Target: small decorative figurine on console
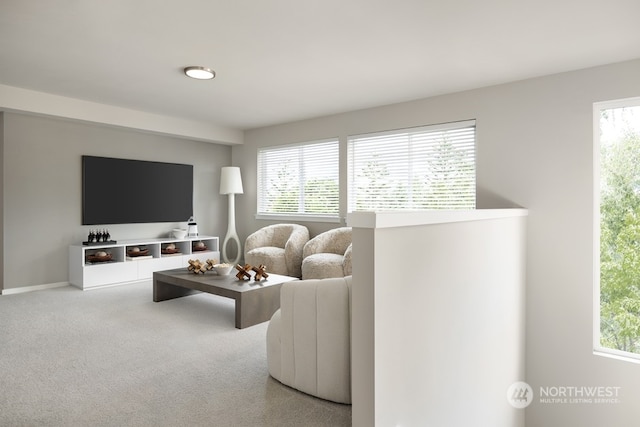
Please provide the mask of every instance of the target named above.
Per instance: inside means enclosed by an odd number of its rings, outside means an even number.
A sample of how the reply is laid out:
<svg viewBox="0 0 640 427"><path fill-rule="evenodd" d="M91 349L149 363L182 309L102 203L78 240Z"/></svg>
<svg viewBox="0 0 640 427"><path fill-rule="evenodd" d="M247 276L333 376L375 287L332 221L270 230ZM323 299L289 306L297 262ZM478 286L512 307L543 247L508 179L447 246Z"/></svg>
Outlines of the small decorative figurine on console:
<svg viewBox="0 0 640 427"><path fill-rule="evenodd" d="M199 260L193 260L192 259L188 260L188 264L189 262L188 270L196 274L202 273L203 275L209 268L208 269L208 264L204 264Z"/></svg>
<svg viewBox="0 0 640 427"><path fill-rule="evenodd" d="M245 280L245 276L249 281L251 278L251 276L249 272L252 268L250 264L245 264L245 266L242 266L238 264L235 268L239 271L236 275L236 276L238 280Z"/></svg>
<svg viewBox="0 0 640 427"><path fill-rule="evenodd" d="M257 267L252 267L252 269L255 273L254 280L256 281L260 281L264 278L265 279L267 279L269 275L268 275L266 271L266 266L263 264L261 264Z"/></svg>

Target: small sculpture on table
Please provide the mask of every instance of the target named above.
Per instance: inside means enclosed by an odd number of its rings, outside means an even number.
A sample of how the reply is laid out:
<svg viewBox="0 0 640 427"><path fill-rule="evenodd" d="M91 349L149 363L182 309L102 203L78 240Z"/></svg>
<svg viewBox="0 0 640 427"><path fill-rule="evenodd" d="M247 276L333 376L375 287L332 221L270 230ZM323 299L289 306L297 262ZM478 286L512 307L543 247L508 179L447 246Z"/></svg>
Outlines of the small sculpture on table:
<svg viewBox="0 0 640 427"><path fill-rule="evenodd" d="M188 270L194 273L195 274L203 274L208 270L212 268L211 266L210 268L208 263L203 263L199 260L198 259L194 260L191 259L187 261L189 262Z"/></svg>
<svg viewBox="0 0 640 427"><path fill-rule="evenodd" d="M260 281L263 279L261 278L267 279L269 275L266 271L266 267L264 264L260 264L260 265L256 267L256 266L252 267L252 269L255 273L254 280L256 281Z"/></svg>
<svg viewBox="0 0 640 427"><path fill-rule="evenodd" d="M240 280L245 280L245 276L247 280L251 280L251 276L249 272L252 268L250 264L246 264L242 266L238 264L234 267L239 271L236 275L237 279Z"/></svg>
<svg viewBox="0 0 640 427"><path fill-rule="evenodd" d="M203 274L207 271L214 269L214 265L217 264L217 260L212 259L208 259L204 264L198 259L195 260L192 259L188 260L188 270L193 272L194 274L198 274L202 273Z"/></svg>

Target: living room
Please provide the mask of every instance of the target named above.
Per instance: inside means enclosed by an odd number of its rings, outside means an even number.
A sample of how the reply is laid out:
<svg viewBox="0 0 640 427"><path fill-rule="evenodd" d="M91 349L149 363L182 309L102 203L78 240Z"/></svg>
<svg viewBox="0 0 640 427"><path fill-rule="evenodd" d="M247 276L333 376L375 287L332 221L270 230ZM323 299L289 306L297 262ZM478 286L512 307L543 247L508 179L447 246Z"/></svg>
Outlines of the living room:
<svg viewBox="0 0 640 427"><path fill-rule="evenodd" d="M213 127L203 131L193 126L181 135L175 122L159 120L137 111L5 85L0 86L2 166L2 249L3 293L40 286L65 285L68 280L67 246L86 240L87 227L81 226L81 187L80 156L87 154L194 164L194 212L201 233L223 237L227 224L227 199L218 194L220 168L227 165L241 167L245 194L236 196L237 233L243 237L273 221L257 220L256 157L259 148L337 136L343 145L349 135L473 119L477 122L477 209L522 207L528 209L527 229L525 378L513 378L527 381L537 392L541 387L588 386L620 387L620 402L613 404L547 404L535 401L525 411L526 426L584 425L632 425L640 414L635 404L640 398L636 363L593 354L594 263L593 104L599 102L640 96L640 60L633 59L488 86L373 107L236 131ZM117 239L162 236L176 224L110 225L111 235ZM338 225L334 223L309 222L305 224L314 236ZM224 143L206 142L203 133L219 135Z"/></svg>

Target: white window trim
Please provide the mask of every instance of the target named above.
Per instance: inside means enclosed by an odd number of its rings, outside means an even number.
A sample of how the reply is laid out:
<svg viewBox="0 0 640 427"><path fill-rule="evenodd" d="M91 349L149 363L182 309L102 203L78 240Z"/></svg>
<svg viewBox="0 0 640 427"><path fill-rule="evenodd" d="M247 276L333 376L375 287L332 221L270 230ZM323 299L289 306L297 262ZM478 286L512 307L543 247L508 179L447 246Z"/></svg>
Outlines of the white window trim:
<svg viewBox="0 0 640 427"><path fill-rule="evenodd" d="M593 319L593 355L611 358L618 360L636 363L640 363L640 354L633 353L604 347L600 344L600 339L601 335L600 330L600 261L600 218L600 130L600 114L602 110L609 109L627 107L635 107L640 106L640 97L635 97L617 100L600 102L593 103L593 198L594 202L593 211Z"/></svg>

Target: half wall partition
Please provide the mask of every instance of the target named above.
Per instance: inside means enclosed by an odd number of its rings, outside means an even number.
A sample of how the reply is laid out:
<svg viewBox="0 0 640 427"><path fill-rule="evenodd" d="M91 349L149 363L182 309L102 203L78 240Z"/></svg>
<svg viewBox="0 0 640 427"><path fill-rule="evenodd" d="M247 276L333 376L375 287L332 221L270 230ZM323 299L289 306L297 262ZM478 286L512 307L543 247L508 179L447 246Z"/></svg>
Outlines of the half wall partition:
<svg viewBox="0 0 640 427"><path fill-rule="evenodd" d="M356 212L348 215L348 225L353 227L352 346L352 416L354 426L479 425L510 427L524 426L524 410L509 404L506 393L512 384L525 380L525 231L527 210L521 209L489 209L466 211L432 211L401 213Z"/></svg>

